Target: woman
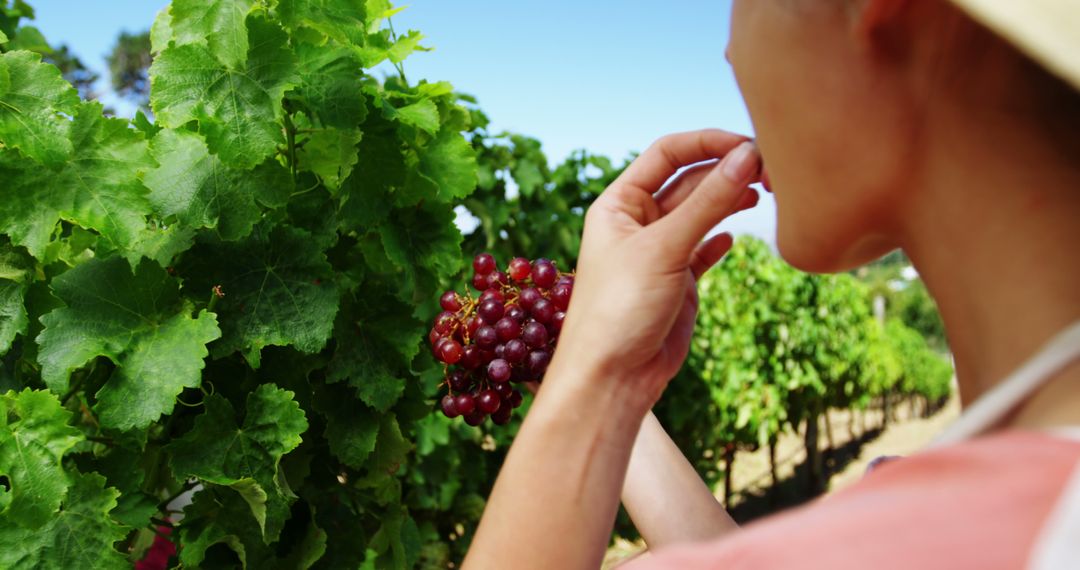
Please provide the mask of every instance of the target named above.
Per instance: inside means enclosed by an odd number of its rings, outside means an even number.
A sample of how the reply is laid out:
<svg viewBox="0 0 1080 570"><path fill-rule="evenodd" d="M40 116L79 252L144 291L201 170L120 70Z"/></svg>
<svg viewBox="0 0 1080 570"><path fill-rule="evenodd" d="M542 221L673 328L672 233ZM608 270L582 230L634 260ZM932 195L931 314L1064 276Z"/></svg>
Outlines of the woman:
<svg viewBox="0 0 1080 570"><path fill-rule="evenodd" d="M620 497L654 553L626 568L927 568L1080 567L1080 437L1066 429L1080 423L1080 262L1080 2L1065 0L734 0L729 56L758 134L757 141L715 130L668 136L649 149L600 197L587 216L573 302L546 381L506 460L464 566L470 568L597 568L604 554ZM750 185L761 178L763 155L778 202L779 251L790 264L810 272L846 271L900 246L914 262L940 306L954 353L965 415L933 450L888 463L851 488L803 508L737 530L649 412L686 356L696 312L695 279L721 258L732 244L727 234L700 241L724 216L757 203Z"/></svg>

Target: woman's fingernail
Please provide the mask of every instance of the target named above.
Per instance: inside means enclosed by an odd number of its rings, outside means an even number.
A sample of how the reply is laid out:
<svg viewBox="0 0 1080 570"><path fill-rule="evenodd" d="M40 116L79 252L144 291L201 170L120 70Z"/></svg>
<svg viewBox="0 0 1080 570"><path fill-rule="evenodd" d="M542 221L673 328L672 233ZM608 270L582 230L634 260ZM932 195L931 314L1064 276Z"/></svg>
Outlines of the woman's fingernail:
<svg viewBox="0 0 1080 570"><path fill-rule="evenodd" d="M743 184L755 175L760 166L760 156L754 143L750 141L745 141L724 157L722 167L724 176L735 184Z"/></svg>

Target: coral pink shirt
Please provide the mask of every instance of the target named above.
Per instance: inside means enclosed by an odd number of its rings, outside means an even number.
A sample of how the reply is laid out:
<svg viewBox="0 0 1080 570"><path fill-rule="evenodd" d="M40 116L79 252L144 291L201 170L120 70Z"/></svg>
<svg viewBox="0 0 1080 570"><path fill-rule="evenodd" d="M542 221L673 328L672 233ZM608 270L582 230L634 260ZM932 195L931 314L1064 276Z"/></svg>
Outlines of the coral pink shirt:
<svg viewBox="0 0 1080 570"><path fill-rule="evenodd" d="M742 568L755 569L877 569L908 568L1014 569L1028 567L1050 514L1062 498L1064 488L1080 462L1080 441L1036 432L1010 431L886 463L851 487L806 506L749 525L736 534L714 543L673 547L621 567L625 570Z"/></svg>

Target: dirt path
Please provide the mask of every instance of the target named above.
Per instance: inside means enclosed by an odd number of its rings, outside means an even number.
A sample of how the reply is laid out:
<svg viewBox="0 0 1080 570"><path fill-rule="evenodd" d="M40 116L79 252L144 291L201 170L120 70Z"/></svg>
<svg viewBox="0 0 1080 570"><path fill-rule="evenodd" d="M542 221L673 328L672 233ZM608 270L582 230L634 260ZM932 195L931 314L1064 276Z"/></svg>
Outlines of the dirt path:
<svg viewBox="0 0 1080 570"><path fill-rule="evenodd" d="M862 477L869 462L880 456L909 455L923 448L959 415L959 400L955 397L929 418L920 418L906 402L897 408L897 421L891 422L883 431L875 428L881 423L881 413L876 411L855 417L855 439L852 438L851 414L847 411L831 411L829 417L837 452L826 461L826 470L832 474L826 494L852 485ZM803 493L801 466L806 456L801 435L790 431L781 436L777 445L777 473L779 484L774 489L770 474L767 447L754 452L741 452L737 455L732 475L733 491L731 510L736 519L742 522L809 500ZM644 552L645 543L620 540L609 549L603 568L611 568ZM824 450L828 444L822 424L820 447ZM722 501L723 489L716 489L716 494ZM868 429L864 432L861 428L864 424Z"/></svg>

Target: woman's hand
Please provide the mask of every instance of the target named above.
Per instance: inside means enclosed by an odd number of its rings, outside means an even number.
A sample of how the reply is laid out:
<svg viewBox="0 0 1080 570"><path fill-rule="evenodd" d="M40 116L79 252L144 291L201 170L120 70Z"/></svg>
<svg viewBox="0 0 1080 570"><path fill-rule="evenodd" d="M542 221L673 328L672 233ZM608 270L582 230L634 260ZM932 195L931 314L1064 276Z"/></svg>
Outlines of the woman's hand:
<svg viewBox="0 0 1080 570"><path fill-rule="evenodd" d="M572 300L551 369L566 373L547 374L554 379L601 378L630 383L643 412L652 406L686 357L697 311L696 279L731 249L732 237L724 233L702 241L711 229L731 214L756 205L758 196L748 185L758 181L762 163L755 145L748 138L718 130L704 130L666 136L645 151L596 201L588 211ZM696 164L665 185L678 169Z"/></svg>

